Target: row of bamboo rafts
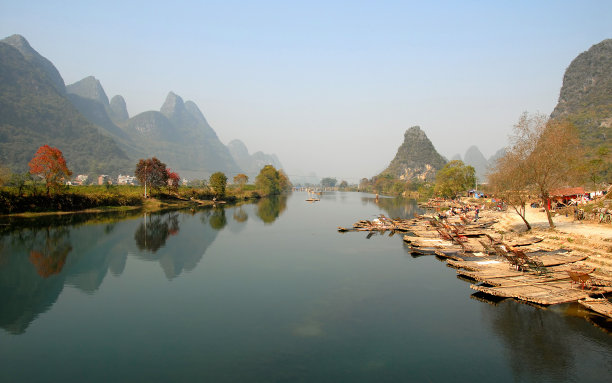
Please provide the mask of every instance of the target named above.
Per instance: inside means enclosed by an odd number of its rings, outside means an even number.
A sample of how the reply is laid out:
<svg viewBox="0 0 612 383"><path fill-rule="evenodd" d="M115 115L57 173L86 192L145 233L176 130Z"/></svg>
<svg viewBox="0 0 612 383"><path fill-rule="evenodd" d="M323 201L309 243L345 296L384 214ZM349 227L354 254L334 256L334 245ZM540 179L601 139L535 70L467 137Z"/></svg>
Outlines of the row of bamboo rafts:
<svg viewBox="0 0 612 383"><path fill-rule="evenodd" d="M586 259L587 255L562 249L556 249L537 247L542 238L534 237L523 237L502 243L494 232L488 229L495 221L483 219L475 223L461 216L456 216L449 219L439 220L430 217L420 216L409 220L389 219L382 216L372 221L363 220L356 223L352 229L339 228L340 231L397 231L408 232L412 235L404 235L403 240L414 254L433 254L447 259L448 265L457 268L459 276L480 283L470 285L472 289L491 295L505 298L510 297L544 305L548 305L576 301L592 301L592 295L612 292L612 280L592 276L593 270L582 270L575 266L576 262ZM602 298L605 302L599 303L597 307L605 306L606 298ZM608 311L599 311L604 315Z"/></svg>
<svg viewBox="0 0 612 383"><path fill-rule="evenodd" d="M418 236L425 236L436 235L435 232L428 233L434 228L440 225L439 221L435 218L422 215L415 215L415 218L411 219L389 218L384 215L380 215L376 218L372 220L361 220L353 224L353 228L338 227L338 231L342 232L353 231L388 231L411 232ZM497 220L483 219L474 223L465 215L451 217L444 220L448 225L452 225L456 230L463 230L468 227L466 235L473 231L478 231L489 227L494 224Z"/></svg>
<svg viewBox="0 0 612 383"><path fill-rule="evenodd" d="M536 245L542 238L526 238L504 243L485 230L471 232L468 225L461 231L440 223L436 230L440 238L429 238L404 236L404 240L410 244L412 251L424 253L430 252L448 259L448 265L456 268L460 277L478 282L470 286L474 290L495 296L506 298L510 297L544 305L548 305L575 301L586 302L595 302L590 296L612 292L612 280L592 275L595 269L582 269L576 266L576 262L586 259L588 255L561 249L540 249ZM602 297L591 309L609 317L609 301ZM519 246L525 249L520 251Z"/></svg>

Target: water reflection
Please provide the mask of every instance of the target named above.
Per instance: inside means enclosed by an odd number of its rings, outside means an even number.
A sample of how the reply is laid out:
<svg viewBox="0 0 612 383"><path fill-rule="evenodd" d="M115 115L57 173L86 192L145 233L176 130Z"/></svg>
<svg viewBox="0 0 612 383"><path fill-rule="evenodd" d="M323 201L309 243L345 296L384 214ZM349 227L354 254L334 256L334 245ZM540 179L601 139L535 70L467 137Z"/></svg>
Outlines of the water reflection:
<svg viewBox="0 0 612 383"><path fill-rule="evenodd" d="M68 239L67 230L60 228L45 228L47 229L20 230L15 232L13 236L6 236L2 238L2 263L0 267L0 326L9 332L15 334L22 334L39 313L47 311L57 299L63 289L64 277L60 275L72 247Z"/></svg>
<svg viewBox="0 0 612 383"><path fill-rule="evenodd" d="M264 198L259 201L257 205L257 216L266 224L271 224L283 213L286 208L288 196L284 195L280 195L278 196L272 196L268 198Z"/></svg>
<svg viewBox="0 0 612 383"><path fill-rule="evenodd" d="M137 245L140 250L148 250L154 253L165 245L167 238L172 235L176 235L179 230L178 213L169 213L165 214L145 214L143 222L139 226L134 235L135 240Z"/></svg>
<svg viewBox="0 0 612 383"><path fill-rule="evenodd" d="M218 232L226 225L225 212L223 208L206 209L200 213L200 221L206 225L187 225L185 231L180 228L180 219L188 219L188 215L181 215L177 212L168 212L146 215L134 233L134 238L140 252L136 254L137 258L147 261L158 262L163 271L166 278L170 280L179 276L185 271L191 271L197 266L208 248L215 240ZM171 244L167 242L172 235L177 237ZM179 239L179 229L181 234Z"/></svg>
<svg viewBox="0 0 612 383"><path fill-rule="evenodd" d="M227 219L225 213L225 209L223 208L215 208L210 216L208 221L211 228L217 231L222 230L227 224Z"/></svg>
<svg viewBox="0 0 612 383"><path fill-rule="evenodd" d="M248 215L244 210L242 206L241 206L234 210L233 215L234 220L241 223L246 222L248 219Z"/></svg>
<svg viewBox="0 0 612 383"><path fill-rule="evenodd" d="M28 327L38 316L51 308L67 284L87 294L93 294L99 289L109 271L113 276L120 276L126 268L128 254L147 261L159 262L166 278L171 279L195 268L216 238L218 231L228 223L223 208L208 212L211 226L187 225L184 235L180 231L182 218L192 220L191 216L174 212L143 215L139 212L112 214L74 214L69 216L43 216L33 220L4 217L2 221L10 223L0 226L0 326L10 333L17 334L24 333ZM178 237L180 233L182 238L169 245L171 236ZM245 215L237 212L239 219L245 221Z"/></svg>
<svg viewBox="0 0 612 383"><path fill-rule="evenodd" d="M72 249L68 236L69 232L66 228L61 228L53 229L47 228L41 231L44 237L40 240L35 240L29 257L30 262L34 265L39 275L45 279L52 275L60 273L65 265L67 256Z"/></svg>
<svg viewBox="0 0 612 383"><path fill-rule="evenodd" d="M395 198L380 197L377 202L376 197L368 196L364 196L361 198L363 205L371 204L375 204L386 212L388 217L395 218L409 219L414 217L415 214L421 215L426 211L419 207L415 199Z"/></svg>
<svg viewBox="0 0 612 383"><path fill-rule="evenodd" d="M603 345L607 335L594 329L580 318L566 316L561 312L554 312L559 309L553 305L550 309L539 306L535 307L525 304L521 304L512 300L508 300L497 304L495 308L488 307L483 310L484 316L488 319L493 330L505 344L509 364L513 370L515 381L538 381L545 377L553 381L570 381L579 380L577 376L572 376L580 362L580 353L575 347L577 341L583 342L590 337L596 345L599 341ZM594 376L604 376L609 373L610 366L604 366L598 367L590 366L591 369L600 367L601 371L591 371ZM568 327L576 331L567 331Z"/></svg>

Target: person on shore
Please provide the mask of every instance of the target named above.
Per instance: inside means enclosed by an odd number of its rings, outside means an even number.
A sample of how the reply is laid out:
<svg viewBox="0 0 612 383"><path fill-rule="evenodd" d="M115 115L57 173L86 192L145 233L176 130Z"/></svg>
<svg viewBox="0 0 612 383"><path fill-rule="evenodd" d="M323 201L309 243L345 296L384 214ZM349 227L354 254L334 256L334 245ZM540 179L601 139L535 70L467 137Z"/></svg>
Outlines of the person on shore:
<svg viewBox="0 0 612 383"><path fill-rule="evenodd" d="M475 215L474 222L477 222L479 218L479 206L476 206L475 211Z"/></svg>

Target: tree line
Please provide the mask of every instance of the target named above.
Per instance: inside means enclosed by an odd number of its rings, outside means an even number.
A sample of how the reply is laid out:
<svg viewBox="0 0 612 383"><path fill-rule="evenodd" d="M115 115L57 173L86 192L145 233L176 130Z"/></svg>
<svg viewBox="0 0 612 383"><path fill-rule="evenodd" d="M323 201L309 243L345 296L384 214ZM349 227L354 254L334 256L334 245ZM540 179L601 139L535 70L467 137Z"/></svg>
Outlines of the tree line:
<svg viewBox="0 0 612 383"><path fill-rule="evenodd" d="M208 180L201 180L198 186L180 186L180 176L156 157L140 159L136 165L134 175L142 186L118 186L106 185L102 187L74 187L70 188L67 184L72 174L61 151L57 148L43 145L37 151L29 163L29 172L21 174L12 173L6 168L0 166L0 186L7 186L0 190L0 212L55 210L72 210L106 205L142 205L142 197L147 198L154 194L159 197L166 198L176 197L180 199L192 198L205 199L218 199L229 198L233 200L259 197L283 193L291 188L290 180L283 171L275 169L272 165L263 166L253 185L248 185L249 177L242 173L233 177L233 185L228 185L228 177L222 172L213 173ZM47 198L42 198L41 186ZM139 198L138 190L144 190ZM79 193L88 195L83 198ZM32 198L36 200L34 204Z"/></svg>

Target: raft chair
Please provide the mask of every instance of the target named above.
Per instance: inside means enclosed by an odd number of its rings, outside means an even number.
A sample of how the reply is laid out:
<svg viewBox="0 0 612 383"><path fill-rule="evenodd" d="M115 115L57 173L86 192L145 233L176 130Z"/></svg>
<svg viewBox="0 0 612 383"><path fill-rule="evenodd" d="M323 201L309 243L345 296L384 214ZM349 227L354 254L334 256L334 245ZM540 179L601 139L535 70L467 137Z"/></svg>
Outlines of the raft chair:
<svg viewBox="0 0 612 383"><path fill-rule="evenodd" d="M580 284L580 280L579 275L581 273L575 272L577 271L566 270L566 272L569 276L571 281L571 285L578 284Z"/></svg>
<svg viewBox="0 0 612 383"><path fill-rule="evenodd" d="M522 260L525 265L529 268L537 272L539 275L548 274L549 270L545 267L542 261L536 260L527 256L523 251L514 248L510 248L511 252L517 257Z"/></svg>
<svg viewBox="0 0 612 383"><path fill-rule="evenodd" d="M492 254L490 255L497 254L497 253L495 249L492 244L485 243L487 242L483 240L478 240L478 242L482 245L483 249L486 254Z"/></svg>
<svg viewBox="0 0 612 383"><path fill-rule="evenodd" d="M517 256L507 251L508 245L494 244L493 248L496 254L502 258L507 260L509 263L511 268L520 271L525 271L524 260Z"/></svg>

